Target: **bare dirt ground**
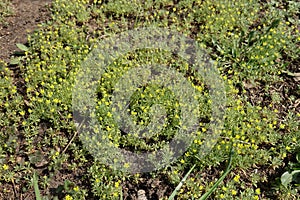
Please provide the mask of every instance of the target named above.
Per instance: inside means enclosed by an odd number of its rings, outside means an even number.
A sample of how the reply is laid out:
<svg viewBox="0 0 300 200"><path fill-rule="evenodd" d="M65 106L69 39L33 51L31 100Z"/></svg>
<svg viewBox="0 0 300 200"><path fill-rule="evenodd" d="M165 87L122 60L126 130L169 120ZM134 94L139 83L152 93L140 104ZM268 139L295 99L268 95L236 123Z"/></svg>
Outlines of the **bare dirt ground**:
<svg viewBox="0 0 300 200"><path fill-rule="evenodd" d="M46 8L51 4L51 0L11 0L12 4L13 14L5 19L6 24L0 24L0 60L9 61L11 56L17 50L16 43L20 43L25 44L27 41L27 35L32 32L37 28L37 24L44 22L50 18L50 14L49 9Z"/></svg>

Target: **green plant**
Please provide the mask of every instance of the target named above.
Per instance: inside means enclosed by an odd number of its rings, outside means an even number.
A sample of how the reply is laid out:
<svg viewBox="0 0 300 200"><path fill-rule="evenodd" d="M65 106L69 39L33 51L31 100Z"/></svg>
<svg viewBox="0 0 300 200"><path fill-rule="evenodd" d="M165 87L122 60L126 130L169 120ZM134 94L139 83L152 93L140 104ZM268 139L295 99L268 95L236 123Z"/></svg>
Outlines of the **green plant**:
<svg viewBox="0 0 300 200"><path fill-rule="evenodd" d="M233 151L232 147L231 145L230 154L229 152L229 157L228 161L227 166L223 174L215 183L210 190L205 193L200 199L201 200L205 200L216 190L218 186L225 178L231 170L231 166L232 158L234 152Z"/></svg>
<svg viewBox="0 0 300 200"><path fill-rule="evenodd" d="M298 187L299 185L300 187L300 152L296 153L296 163L289 163L290 165L290 170L283 173L281 177L281 184L287 188L289 185L293 184Z"/></svg>
<svg viewBox="0 0 300 200"><path fill-rule="evenodd" d="M299 181L299 154L295 164L291 164L281 178L284 188L277 185L271 187L273 174L279 171L293 152L298 152L299 130L299 119L298 104L299 88L296 81L299 58L299 5L298 1L218 0L195 1L189 0L173 1L169 0L125 1L54 0L51 9L52 15L51 20L40 25L38 30L28 36L28 46L16 44L21 51L10 65L0 61L0 194L8 195L13 192L8 188L20 189L16 193L32 193L31 181L33 177L36 199L39 193L48 194L44 198L58 198L57 194L64 199L89 199L98 197L102 199L126 199L135 192L132 188L149 187L153 191L153 186L146 184L158 178L169 193L161 194L161 198L166 198L173 189L177 199L196 199L208 197L215 199L255 199L296 198ZM142 139L138 137L136 132L130 135L121 132L110 108L115 85L126 72L137 67L156 63L169 66L183 74L197 92L195 96L199 107L198 113L199 119L198 130L193 133L193 141L185 153L175 162L158 171L147 174L131 175L117 171L93 158L88 150L84 148L81 138L73 121L72 104L72 90L81 65L92 50L98 48L99 40L130 29L149 26L168 27L196 40L201 48L205 49L217 66L226 87L226 103L223 129L219 131L220 136L207 157L195 159L202 151L207 135L211 134L209 124L211 120L211 105L208 87L201 77L195 77L188 69L188 62L169 52L159 49L140 49L126 54L112 62L97 83L97 97L96 116L110 142L115 146L136 152L156 150L167 144L180 124L178 118L180 111L175 95L168 89L160 87L159 83L146 85L137 89L130 98L128 115L136 125L150 125L152 117L160 118L160 110L164 110L170 118L164 127L150 138ZM66 179L60 181L54 196L49 195L50 185L56 174ZM0 24L9 9L9 1L3 0L0 4ZM222 173L219 169L224 167L229 160L233 168ZM227 154L232 145L235 151L234 156L228 158ZM37 167L41 179L38 187L37 174L31 175ZM88 142L95 146L100 141L96 138ZM152 107L158 101L162 107Z"/></svg>
<svg viewBox="0 0 300 200"><path fill-rule="evenodd" d="M10 62L10 65L20 65L22 60L27 53L28 53L29 49L28 47L23 44L17 43L16 46L21 50L16 52L15 51L15 56L18 56L13 58L12 58Z"/></svg>
<svg viewBox="0 0 300 200"><path fill-rule="evenodd" d="M33 178L33 185L35 193L36 200L42 200L42 199L39 188L38 183L38 178L36 173L34 173Z"/></svg>
<svg viewBox="0 0 300 200"><path fill-rule="evenodd" d="M12 10L12 6L10 1L8 0L2 0L0 3L0 23L1 25L5 25L5 18L9 16L13 13Z"/></svg>
<svg viewBox="0 0 300 200"><path fill-rule="evenodd" d="M207 192L200 197L200 200L205 200L216 190L220 183L221 183L231 170L232 157L234 152L233 153L232 144L231 146L228 161L227 166L223 174L214 184ZM168 199L169 200L173 200L184 183L195 167L197 165L193 165L192 167L187 173L176 187L174 191L172 193Z"/></svg>

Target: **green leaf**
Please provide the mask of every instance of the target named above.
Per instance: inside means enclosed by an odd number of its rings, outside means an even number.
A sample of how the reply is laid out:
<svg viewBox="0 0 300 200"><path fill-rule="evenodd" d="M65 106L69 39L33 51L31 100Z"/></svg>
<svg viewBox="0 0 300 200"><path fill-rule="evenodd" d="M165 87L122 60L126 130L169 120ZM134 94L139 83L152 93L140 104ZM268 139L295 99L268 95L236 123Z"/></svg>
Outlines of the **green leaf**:
<svg viewBox="0 0 300 200"><path fill-rule="evenodd" d="M252 46L256 41L257 40L256 36L256 32L255 31L251 31L249 34L248 39L248 46Z"/></svg>
<svg viewBox="0 0 300 200"><path fill-rule="evenodd" d="M10 65L16 65L20 64L21 59L19 58L13 58L12 60L11 58Z"/></svg>
<svg viewBox="0 0 300 200"><path fill-rule="evenodd" d="M0 62L0 71L3 71L4 69L4 63Z"/></svg>
<svg viewBox="0 0 300 200"><path fill-rule="evenodd" d="M20 50L25 51L25 52L29 50L28 47L20 43L17 43L16 45Z"/></svg>
<svg viewBox="0 0 300 200"><path fill-rule="evenodd" d="M296 155L296 159L300 165L300 153L299 151Z"/></svg>
<svg viewBox="0 0 300 200"><path fill-rule="evenodd" d="M233 144L231 144L231 148L229 154L229 158L227 166L223 174L222 175L208 191L203 195L201 197L199 200L204 200L208 199L211 194L216 190L219 185L225 178L229 173L230 172L232 168L231 167L233 154L234 154L233 148Z"/></svg>
<svg viewBox="0 0 300 200"><path fill-rule="evenodd" d="M282 174L281 179L281 184L287 188L287 185L291 183L293 180L293 176L296 174L300 173L300 170L296 170L292 171L292 173L289 173L288 171Z"/></svg>
<svg viewBox="0 0 300 200"><path fill-rule="evenodd" d="M266 34L273 28L275 28L279 25L280 21L280 19L277 19L273 20L273 21L270 26L266 32Z"/></svg>
<svg viewBox="0 0 300 200"><path fill-rule="evenodd" d="M196 166L197 165L193 165L193 166L187 173L180 182L172 193L168 199L169 200L174 200L175 197L180 189L183 185L186 180L190 174Z"/></svg>
<svg viewBox="0 0 300 200"><path fill-rule="evenodd" d="M42 199L38 185L38 177L36 173L34 171L33 179L33 183L36 199L37 200L42 200Z"/></svg>
<svg viewBox="0 0 300 200"><path fill-rule="evenodd" d="M292 172L293 176L293 180L292 181L295 185L296 186L300 184L300 171L298 170L296 171L299 171L293 174Z"/></svg>
<svg viewBox="0 0 300 200"><path fill-rule="evenodd" d="M281 184L285 187L287 188L287 185L291 183L292 181L292 173L291 175L288 171L284 173L283 173L281 177Z"/></svg>

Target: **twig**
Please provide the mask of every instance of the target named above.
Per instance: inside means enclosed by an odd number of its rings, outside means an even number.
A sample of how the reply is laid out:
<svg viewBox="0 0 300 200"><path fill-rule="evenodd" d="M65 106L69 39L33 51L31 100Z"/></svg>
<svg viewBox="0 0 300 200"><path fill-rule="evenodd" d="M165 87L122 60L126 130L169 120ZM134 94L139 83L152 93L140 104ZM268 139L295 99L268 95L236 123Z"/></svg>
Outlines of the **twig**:
<svg viewBox="0 0 300 200"><path fill-rule="evenodd" d="M15 197L17 197L17 193L15 184L13 179L11 179L11 181L13 185L13 189Z"/></svg>
<svg viewBox="0 0 300 200"><path fill-rule="evenodd" d="M64 154L70 145L73 141L77 135L78 133L78 129L80 129L83 124L85 120L86 119L84 119L77 129L77 132L76 130L74 134L62 152L62 154Z"/></svg>

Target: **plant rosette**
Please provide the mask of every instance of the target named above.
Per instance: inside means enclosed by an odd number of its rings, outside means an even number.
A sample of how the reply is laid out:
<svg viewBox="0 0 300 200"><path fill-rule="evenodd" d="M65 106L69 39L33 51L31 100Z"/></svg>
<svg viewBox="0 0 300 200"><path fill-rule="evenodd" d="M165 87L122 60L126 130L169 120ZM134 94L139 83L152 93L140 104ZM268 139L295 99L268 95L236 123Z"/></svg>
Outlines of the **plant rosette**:
<svg viewBox="0 0 300 200"><path fill-rule="evenodd" d="M196 89L193 85L185 76L169 66L164 66L156 64L134 67L127 70L114 84L112 93L103 92L101 96L108 97L102 105L97 98L96 91L99 90L99 80L103 80L105 74L108 70L108 66L115 63L117 59L131 52L141 49L159 49L171 53L188 62L188 71L198 77L202 77L208 88L211 100L210 127L202 146L199 157L207 154L217 141L223 122L223 112L225 107L226 97L223 83L214 65L205 52L195 41L175 31L163 28L151 27L132 30L118 34L99 42L96 47L83 62L76 78L72 101L74 118L81 139L84 145L97 160L109 165L114 169L125 171L132 173L148 172L162 168L173 162L184 153L194 139L194 134L199 126L199 109L196 99ZM122 137L121 134L134 135L141 139L153 137L153 132L162 132L162 127L166 126L166 119L170 113L167 108L163 108L162 104L154 103L150 108L152 120L145 125L135 123L128 111L130 111L131 98L136 90L146 85L158 85L170 91L176 99L179 106L179 122L174 129L175 133L173 138L162 147L150 152L134 152L120 148L118 143L113 139ZM106 112L106 118L114 118L113 122L101 116L101 120L109 123L101 123L97 117L97 109L100 105Z"/></svg>

